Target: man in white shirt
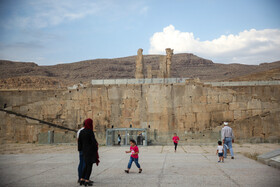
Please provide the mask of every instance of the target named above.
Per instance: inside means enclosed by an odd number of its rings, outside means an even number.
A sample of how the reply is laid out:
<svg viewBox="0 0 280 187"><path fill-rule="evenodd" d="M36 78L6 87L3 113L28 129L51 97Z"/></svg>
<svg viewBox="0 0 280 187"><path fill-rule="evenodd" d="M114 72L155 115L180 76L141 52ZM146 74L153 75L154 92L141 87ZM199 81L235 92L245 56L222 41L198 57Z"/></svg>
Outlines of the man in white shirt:
<svg viewBox="0 0 280 187"><path fill-rule="evenodd" d="M234 155L232 147L232 143L234 143L234 136L232 130L233 129L228 126L228 122L224 122L224 126L221 131L221 138L224 144L224 158L228 157L227 156L227 146L229 149L231 154L231 158L234 159Z"/></svg>

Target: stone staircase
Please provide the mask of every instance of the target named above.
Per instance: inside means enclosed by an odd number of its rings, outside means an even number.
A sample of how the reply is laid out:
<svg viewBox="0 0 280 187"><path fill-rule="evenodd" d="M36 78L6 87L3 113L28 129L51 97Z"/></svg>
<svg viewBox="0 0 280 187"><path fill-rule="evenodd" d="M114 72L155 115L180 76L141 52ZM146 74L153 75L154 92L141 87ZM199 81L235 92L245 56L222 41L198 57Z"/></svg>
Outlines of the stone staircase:
<svg viewBox="0 0 280 187"><path fill-rule="evenodd" d="M25 115L12 111L8 110L0 109L0 111L5 112L5 113L14 115L20 117L36 121L44 125L46 125L57 128L69 131L78 132L74 129L73 129L66 127L62 126L52 123L39 119L35 118Z"/></svg>

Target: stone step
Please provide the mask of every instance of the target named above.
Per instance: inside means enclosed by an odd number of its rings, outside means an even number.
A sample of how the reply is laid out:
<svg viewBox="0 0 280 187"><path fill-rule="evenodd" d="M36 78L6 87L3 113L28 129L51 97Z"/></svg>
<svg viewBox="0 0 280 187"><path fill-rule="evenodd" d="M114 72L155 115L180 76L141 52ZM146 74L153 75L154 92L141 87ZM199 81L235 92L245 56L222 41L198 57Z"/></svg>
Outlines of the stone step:
<svg viewBox="0 0 280 187"><path fill-rule="evenodd" d="M279 149L272 151L259 156L257 158L258 161L270 166L274 167L275 168L280 169L280 149Z"/></svg>

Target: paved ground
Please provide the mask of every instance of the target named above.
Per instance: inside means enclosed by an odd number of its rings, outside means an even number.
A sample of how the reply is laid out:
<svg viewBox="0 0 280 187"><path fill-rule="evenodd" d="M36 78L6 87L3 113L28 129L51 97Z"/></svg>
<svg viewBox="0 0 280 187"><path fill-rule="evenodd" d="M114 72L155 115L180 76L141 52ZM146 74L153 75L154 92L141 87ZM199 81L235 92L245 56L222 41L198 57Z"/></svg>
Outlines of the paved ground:
<svg viewBox="0 0 280 187"><path fill-rule="evenodd" d="M129 155L124 153L127 147L100 147L100 153L101 161L100 166L94 166L91 179L95 181L94 186L144 186L148 187L159 186L254 186L280 186L280 170L268 166L257 162L238 153L235 160L226 159L224 163L217 163L217 159L214 146L178 146L178 153L173 153L173 146L152 146L148 147L140 147L140 163L143 169L143 173L139 174L134 164L130 174L123 173L129 159ZM77 186L77 174L78 154L75 150L76 146L67 146L66 148L60 147L57 152L21 154L8 154L0 155L0 186Z"/></svg>

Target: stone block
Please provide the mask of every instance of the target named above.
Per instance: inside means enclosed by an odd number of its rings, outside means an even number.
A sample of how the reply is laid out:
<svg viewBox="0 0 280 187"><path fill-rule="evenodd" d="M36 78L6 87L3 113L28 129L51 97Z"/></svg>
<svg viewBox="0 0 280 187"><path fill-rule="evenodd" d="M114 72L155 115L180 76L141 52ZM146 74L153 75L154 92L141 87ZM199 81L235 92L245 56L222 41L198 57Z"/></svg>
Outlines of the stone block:
<svg viewBox="0 0 280 187"><path fill-rule="evenodd" d="M207 95L207 103L209 104L213 104L218 103L219 100L218 95Z"/></svg>
<svg viewBox="0 0 280 187"><path fill-rule="evenodd" d="M200 96L198 99L199 102L201 103L205 103L206 105L207 101L207 96L203 95L204 96Z"/></svg>
<svg viewBox="0 0 280 187"><path fill-rule="evenodd" d="M185 96L193 96L194 94L194 92L195 86L190 84L191 85L186 85L185 88Z"/></svg>
<svg viewBox="0 0 280 187"><path fill-rule="evenodd" d="M122 98L121 97L121 91L118 87L114 86L108 89L108 98L114 100Z"/></svg>
<svg viewBox="0 0 280 187"><path fill-rule="evenodd" d="M237 94L236 97L236 102L248 102L250 98L244 94Z"/></svg>
<svg viewBox="0 0 280 187"><path fill-rule="evenodd" d="M219 103L228 103L232 102L233 98L233 95L232 94L222 93L224 94L220 94L219 97Z"/></svg>
<svg viewBox="0 0 280 187"><path fill-rule="evenodd" d="M116 79L115 82L117 84L127 84L128 80L129 79Z"/></svg>
<svg viewBox="0 0 280 187"><path fill-rule="evenodd" d="M231 111L220 111L216 112L217 111L211 113L211 115L212 121L215 122L221 123L223 121L233 121L234 119L234 113Z"/></svg>
<svg viewBox="0 0 280 187"><path fill-rule="evenodd" d="M174 96L179 97L183 97L185 94L185 86L180 85L176 85L176 87L174 84L173 88Z"/></svg>
<svg viewBox="0 0 280 187"><path fill-rule="evenodd" d="M252 110L252 114L253 116L257 115L262 114L262 110L258 109L254 110Z"/></svg>
<svg viewBox="0 0 280 187"><path fill-rule="evenodd" d="M247 118L252 116L252 110L242 110L241 112L242 118Z"/></svg>
<svg viewBox="0 0 280 187"><path fill-rule="evenodd" d="M192 127L194 123L196 123L197 118L195 114L196 113L187 113L186 116L185 120L186 118L185 123L186 121L186 127L188 128Z"/></svg>
<svg viewBox="0 0 280 187"><path fill-rule="evenodd" d="M220 111L224 111L228 110L228 105L226 104L206 104L205 107L207 112Z"/></svg>
<svg viewBox="0 0 280 187"><path fill-rule="evenodd" d="M236 103L229 103L229 110L238 110L239 108L239 104L235 102Z"/></svg>
<svg viewBox="0 0 280 187"><path fill-rule="evenodd" d="M234 120L237 120L242 118L242 114L241 110L234 110Z"/></svg>
<svg viewBox="0 0 280 187"><path fill-rule="evenodd" d="M205 129L207 127L209 127L211 117L210 113L196 113L196 119L197 119L196 123L197 123L200 130Z"/></svg>
<svg viewBox="0 0 280 187"><path fill-rule="evenodd" d="M139 84L144 84L145 83L145 79L136 79L138 85Z"/></svg>
<svg viewBox="0 0 280 187"><path fill-rule="evenodd" d="M262 108L261 101L257 99L253 99L249 101L248 102L247 109L261 109Z"/></svg>
<svg viewBox="0 0 280 187"><path fill-rule="evenodd" d="M153 84L161 84L165 81L161 78L153 78L152 80Z"/></svg>
<svg viewBox="0 0 280 187"><path fill-rule="evenodd" d="M127 82L127 84L138 84L138 80L136 79L128 79Z"/></svg>
<svg viewBox="0 0 280 187"><path fill-rule="evenodd" d="M104 79L104 85L112 85L116 84L116 83L115 79Z"/></svg>
<svg viewBox="0 0 280 187"><path fill-rule="evenodd" d="M177 79L175 78L167 78L166 80L165 78L165 83L171 84L175 84L177 81Z"/></svg>
<svg viewBox="0 0 280 187"><path fill-rule="evenodd" d="M192 111L197 113L198 112L206 112L206 107L205 106L207 105L201 104L192 104Z"/></svg>
<svg viewBox="0 0 280 187"><path fill-rule="evenodd" d="M234 112L232 111L225 111L223 112L223 116L225 120L226 121L233 121L234 119Z"/></svg>
<svg viewBox="0 0 280 187"><path fill-rule="evenodd" d="M232 102L234 103L229 103L229 110L243 110L247 109L247 103L241 102Z"/></svg>
<svg viewBox="0 0 280 187"><path fill-rule="evenodd" d="M103 85L104 83L104 81L102 80L92 80L91 83L93 85Z"/></svg>
<svg viewBox="0 0 280 187"><path fill-rule="evenodd" d="M153 83L153 79L145 79L145 84L152 84Z"/></svg>
<svg viewBox="0 0 280 187"><path fill-rule="evenodd" d="M28 106L20 106L20 111L19 109L20 113L25 114L28 112Z"/></svg>

